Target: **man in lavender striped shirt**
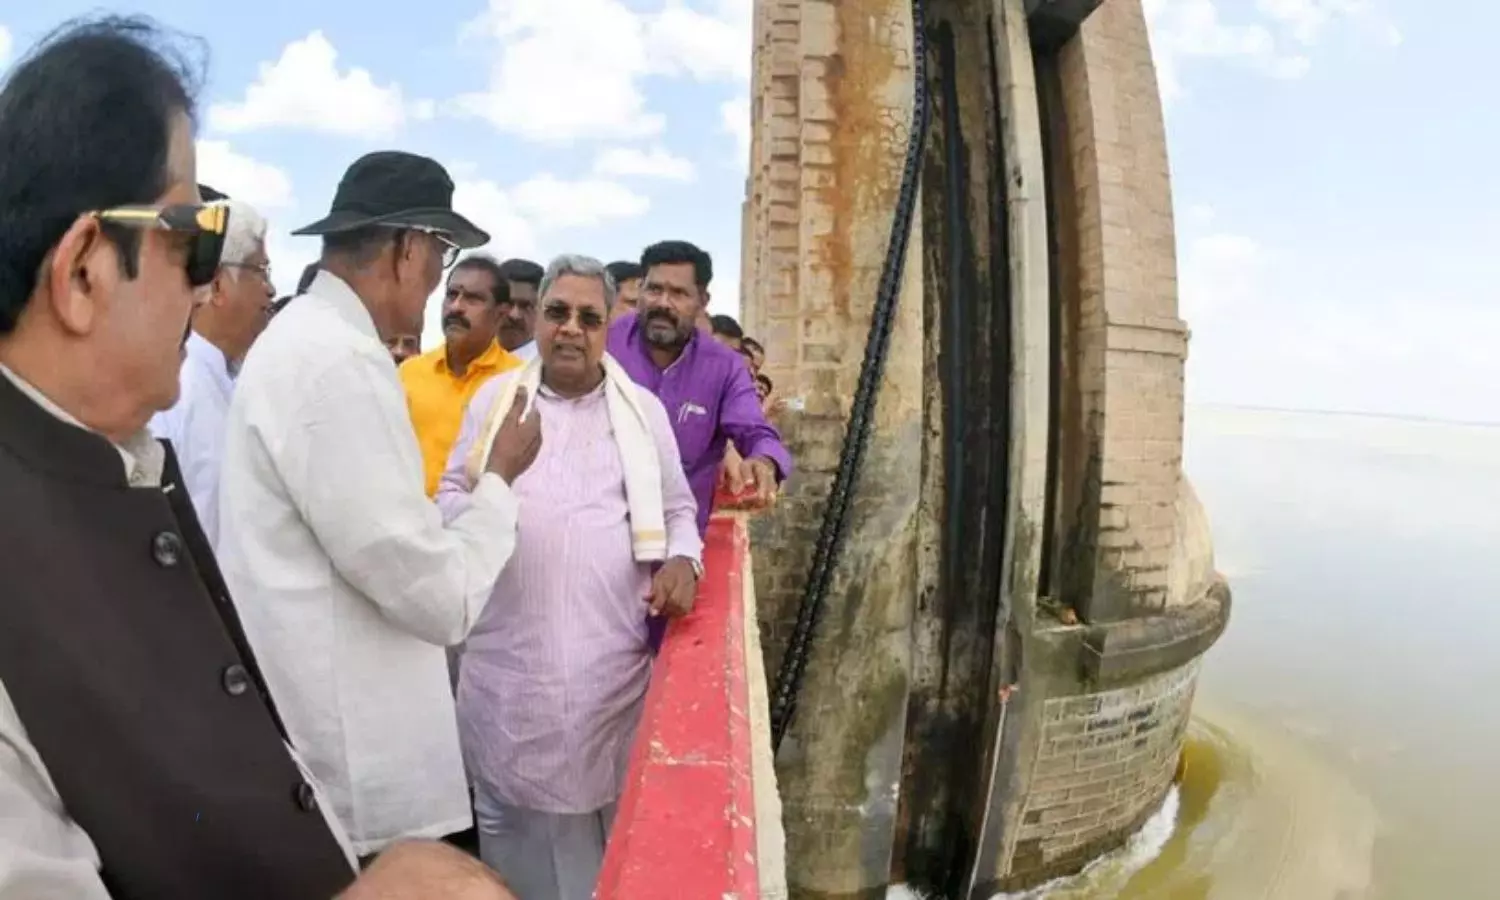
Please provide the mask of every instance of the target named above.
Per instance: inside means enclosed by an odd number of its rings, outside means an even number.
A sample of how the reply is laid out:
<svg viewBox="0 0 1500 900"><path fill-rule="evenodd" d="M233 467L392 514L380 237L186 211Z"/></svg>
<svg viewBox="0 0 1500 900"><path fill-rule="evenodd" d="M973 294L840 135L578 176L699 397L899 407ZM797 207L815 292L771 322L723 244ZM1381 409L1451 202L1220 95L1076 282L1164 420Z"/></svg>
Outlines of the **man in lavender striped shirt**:
<svg viewBox="0 0 1500 900"><path fill-rule="evenodd" d="M659 401L604 355L607 310L614 288L601 263L586 257L560 256L541 281L537 361L488 381L472 400L436 498L446 517L464 505L474 446L517 388L539 378L534 400L542 416L543 446L532 468L513 482L524 524L488 605L464 644L457 695L460 736L475 796L481 855L524 900L585 900L592 896L649 680L652 659L647 644L647 613L682 615L691 609L700 572L702 542L696 526L696 506L685 476L667 414Z"/></svg>

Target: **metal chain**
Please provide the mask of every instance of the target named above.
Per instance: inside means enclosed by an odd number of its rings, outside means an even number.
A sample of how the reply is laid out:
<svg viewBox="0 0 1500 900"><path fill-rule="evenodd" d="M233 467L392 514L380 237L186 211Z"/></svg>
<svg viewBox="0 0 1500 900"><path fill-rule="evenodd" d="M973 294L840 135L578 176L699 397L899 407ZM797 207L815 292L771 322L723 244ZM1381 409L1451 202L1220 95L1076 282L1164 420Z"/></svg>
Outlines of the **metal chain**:
<svg viewBox="0 0 1500 900"><path fill-rule="evenodd" d="M814 632L821 614L847 530L848 510L859 478L891 336L912 226L915 218L923 148L930 117L924 25L923 0L912 0L914 95L911 124L900 188L850 419L845 432L838 467L825 511L794 629L778 672L771 709L773 750L778 749L794 715Z"/></svg>

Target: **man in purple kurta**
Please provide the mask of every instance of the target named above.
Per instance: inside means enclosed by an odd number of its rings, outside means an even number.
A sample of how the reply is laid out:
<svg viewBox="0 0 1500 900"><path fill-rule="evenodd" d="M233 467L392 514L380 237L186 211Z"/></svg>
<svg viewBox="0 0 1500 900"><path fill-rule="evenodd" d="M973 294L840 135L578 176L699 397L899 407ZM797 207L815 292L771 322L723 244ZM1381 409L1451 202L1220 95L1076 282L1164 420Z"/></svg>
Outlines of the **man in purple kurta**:
<svg viewBox="0 0 1500 900"><path fill-rule="evenodd" d="M745 358L698 329L695 324L707 307L713 263L706 252L687 242L667 241L648 246L642 256L643 273L638 312L621 316L611 325L607 349L636 382L656 394L669 414L685 471L698 505L699 533L705 533L727 444L732 441L742 458L735 479L755 489L757 502L768 505L792 468L791 457L774 426L767 421Z"/></svg>

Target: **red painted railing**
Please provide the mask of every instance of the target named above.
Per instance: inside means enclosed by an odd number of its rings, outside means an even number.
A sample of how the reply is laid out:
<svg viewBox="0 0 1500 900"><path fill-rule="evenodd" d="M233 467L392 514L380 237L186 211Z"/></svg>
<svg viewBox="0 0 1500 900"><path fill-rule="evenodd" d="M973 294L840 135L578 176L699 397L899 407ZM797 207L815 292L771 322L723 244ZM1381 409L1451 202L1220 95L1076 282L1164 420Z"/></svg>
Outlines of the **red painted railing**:
<svg viewBox="0 0 1500 900"><path fill-rule="evenodd" d="M704 577L693 613L671 624L657 660L595 897L599 900L717 900L759 897L755 797L752 779L752 741L746 671L744 569L748 540L742 519L717 515L710 523L704 547Z"/></svg>

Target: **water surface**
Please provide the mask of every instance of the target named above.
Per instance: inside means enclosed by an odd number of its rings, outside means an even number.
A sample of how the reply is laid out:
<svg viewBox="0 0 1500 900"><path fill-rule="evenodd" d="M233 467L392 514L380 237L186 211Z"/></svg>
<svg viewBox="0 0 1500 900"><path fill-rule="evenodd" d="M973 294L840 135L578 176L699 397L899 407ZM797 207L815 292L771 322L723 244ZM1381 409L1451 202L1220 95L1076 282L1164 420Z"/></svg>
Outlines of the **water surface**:
<svg viewBox="0 0 1500 900"><path fill-rule="evenodd" d="M1220 705L1242 716L1227 734L1254 767L1259 742L1274 734L1277 748L1266 759L1267 778L1284 771L1290 753L1368 799L1373 828L1368 884L1308 896L1384 897L1393 900L1486 900L1500 896L1500 597L1500 428L1356 416L1196 407L1189 410L1185 466L1210 514L1220 568L1233 580L1234 606L1229 630L1208 658L1199 691L1199 711L1210 726ZM1337 792L1296 810L1304 820L1348 799ZM1300 839L1347 854L1350 844L1310 834L1299 820ZM1331 866L1348 865L1347 856L1328 860ZM1357 823L1348 822L1340 830L1355 834Z"/></svg>

